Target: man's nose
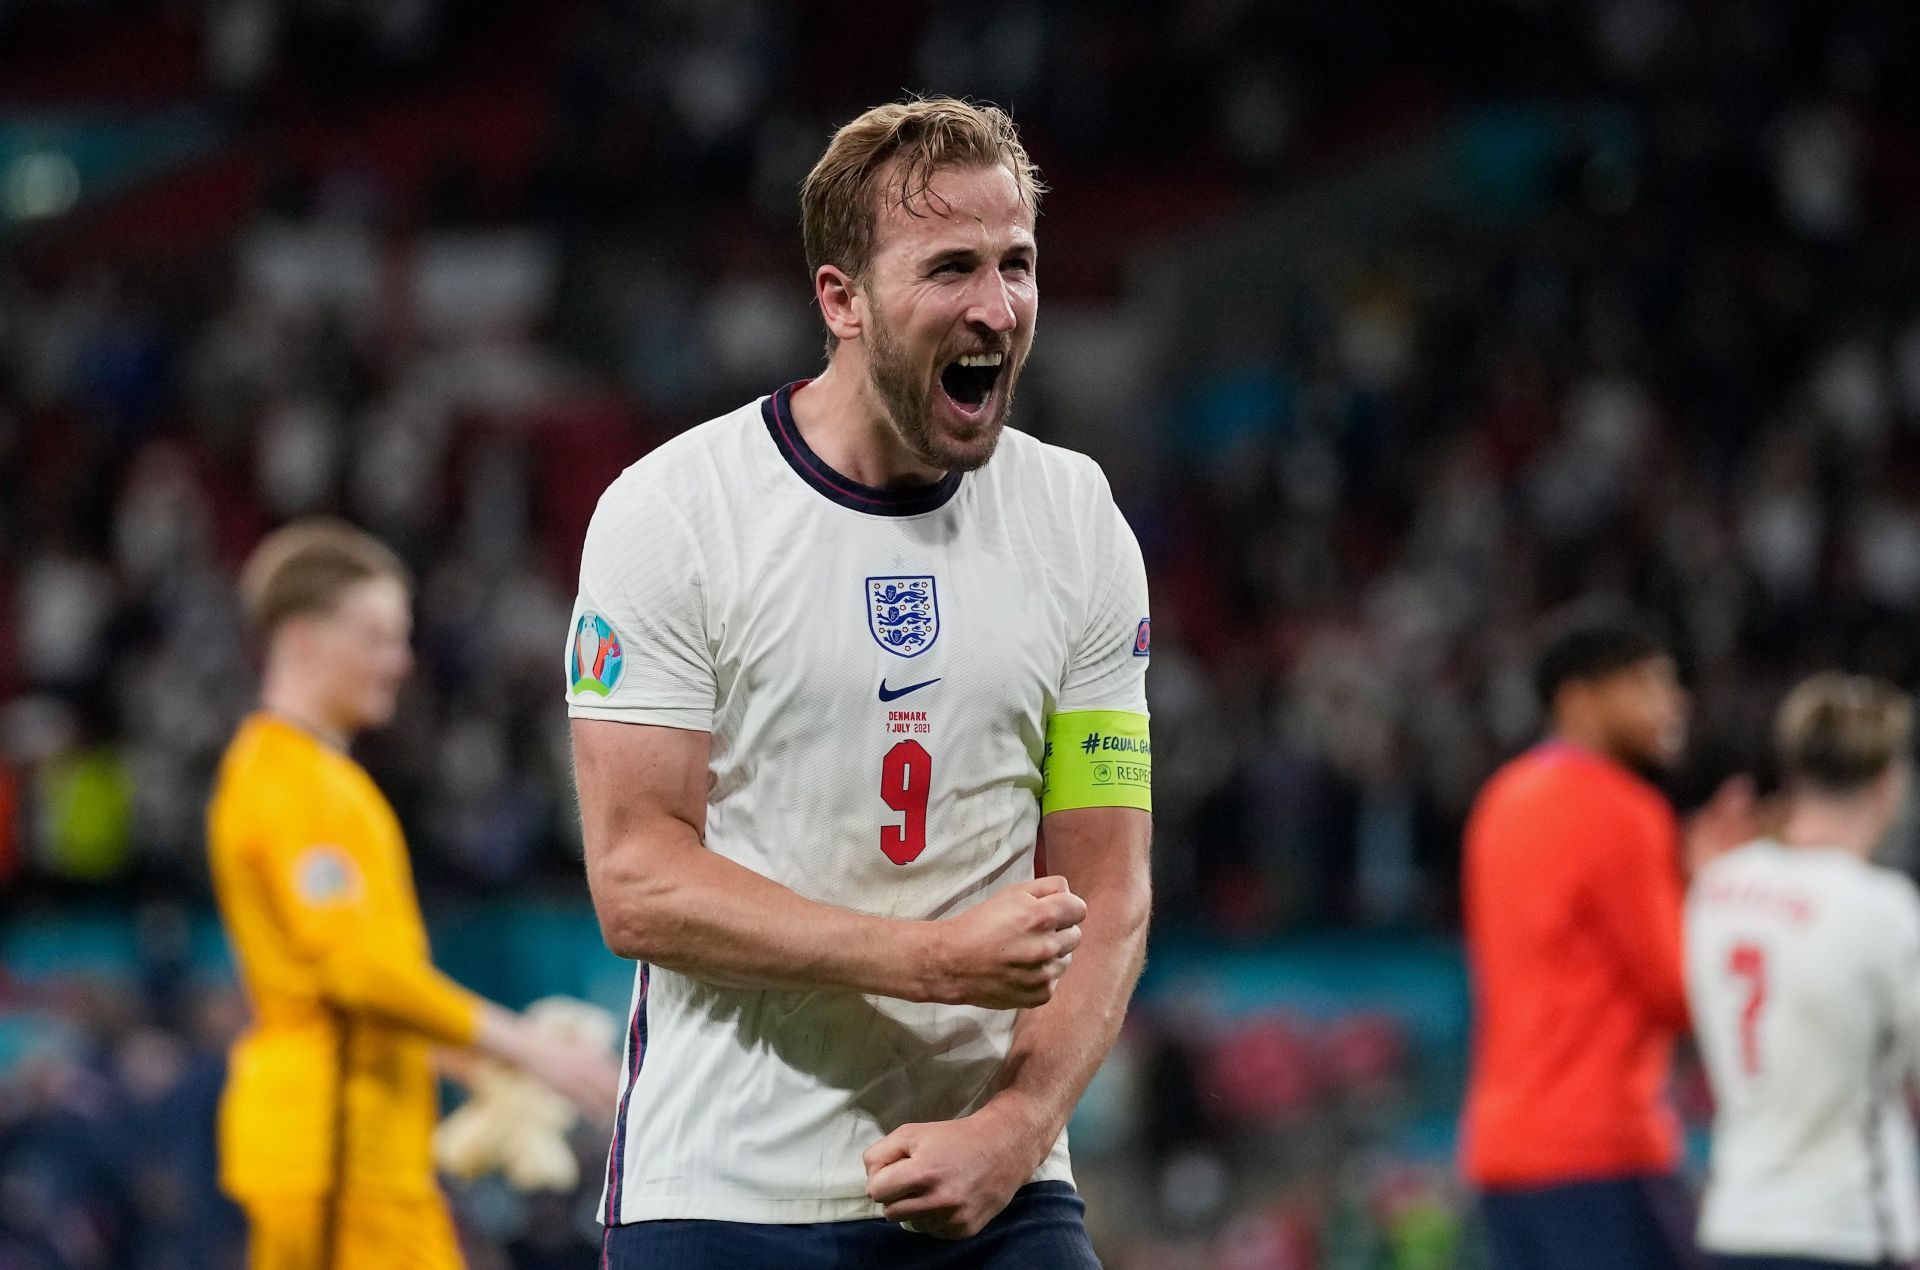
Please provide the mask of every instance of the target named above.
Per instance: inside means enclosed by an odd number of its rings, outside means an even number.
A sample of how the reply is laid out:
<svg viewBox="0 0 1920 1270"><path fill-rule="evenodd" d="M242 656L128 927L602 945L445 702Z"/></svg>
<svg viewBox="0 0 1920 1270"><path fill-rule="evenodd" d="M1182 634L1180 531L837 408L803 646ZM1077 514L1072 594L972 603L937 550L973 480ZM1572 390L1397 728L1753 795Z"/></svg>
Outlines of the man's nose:
<svg viewBox="0 0 1920 1270"><path fill-rule="evenodd" d="M970 324L982 326L997 333L1004 333L1013 329L1018 321L1007 281L995 271L976 286L964 319Z"/></svg>

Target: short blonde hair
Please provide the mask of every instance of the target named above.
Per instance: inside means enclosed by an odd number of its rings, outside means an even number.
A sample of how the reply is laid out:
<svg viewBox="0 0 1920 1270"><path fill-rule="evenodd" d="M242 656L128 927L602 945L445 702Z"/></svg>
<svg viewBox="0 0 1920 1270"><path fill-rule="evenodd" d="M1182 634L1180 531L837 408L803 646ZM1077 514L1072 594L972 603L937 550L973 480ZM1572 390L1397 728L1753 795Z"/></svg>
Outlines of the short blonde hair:
<svg viewBox="0 0 1920 1270"><path fill-rule="evenodd" d="M1778 711L1775 728L1775 743L1783 777L1791 788L1806 788L1829 794L1855 794L1873 783L1895 763L1911 754L1913 711L1910 697L1893 683L1871 677L1827 672L1810 677L1791 690Z"/></svg>
<svg viewBox="0 0 1920 1270"><path fill-rule="evenodd" d="M239 587L243 608L254 633L264 643L285 620L299 615L330 613L348 588L373 577L392 577L411 589L411 575L393 550L369 534L334 518L316 517L293 522L269 534L254 549L242 570Z"/></svg>
<svg viewBox="0 0 1920 1270"><path fill-rule="evenodd" d="M1014 174L1023 203L1036 214L1045 188L1009 114L999 108L946 97L917 98L872 108L839 129L801 186L802 231L809 273L830 264L859 279L871 262L876 225L883 205L895 205L913 214L935 172L950 168L1004 165Z"/></svg>

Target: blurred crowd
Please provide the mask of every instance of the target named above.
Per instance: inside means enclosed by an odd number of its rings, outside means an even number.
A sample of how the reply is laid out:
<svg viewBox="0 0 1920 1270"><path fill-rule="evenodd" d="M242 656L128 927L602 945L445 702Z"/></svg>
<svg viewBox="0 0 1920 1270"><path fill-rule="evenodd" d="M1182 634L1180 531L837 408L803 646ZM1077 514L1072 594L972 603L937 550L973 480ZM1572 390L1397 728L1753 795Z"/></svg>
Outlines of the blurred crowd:
<svg viewBox="0 0 1920 1270"><path fill-rule="evenodd" d="M1161 834L1184 821L1199 911L1236 914L1252 936L1299 921L1447 920L1462 816L1483 776L1538 731L1528 661L1542 614L1593 592L1630 596L1659 615L1687 664L1695 700L1695 759L1674 788L1683 805L1728 766L1764 767L1765 719L1787 681L1806 667L1845 664L1914 684L1920 572L1920 307L1911 237L1920 189L1909 11L1883 7L1625 3L1564 7L1552 78L1591 122L1554 136L1529 208L1404 217L1336 261L1301 261L1299 284L1264 302L1238 290L1183 342L1192 364L1164 388L1160 430L1174 456L1152 480L1138 522L1153 540L1159 623L1175 652L1159 657L1155 725L1170 757L1158 784ZM1500 158L1530 143L1523 119L1490 111L1471 140Z"/></svg>
<svg viewBox="0 0 1920 1270"><path fill-rule="evenodd" d="M1101 458L1146 551L1154 592L1159 930L1249 941L1315 926L1452 929L1459 827L1478 781L1538 728L1527 659L1542 614L1593 591L1634 597L1668 624L1696 693L1696 766L1675 792L1746 764L1780 687L1806 666L1844 664L1915 684L1920 672L1920 9L1884 0L1805 6L1778 0L1478 0L1421 11L1194 0L779 5L739 0L98 3L0 3L0 108L22 83L66 101L191 100L223 129L222 183L167 180L0 239L0 894L205 896L200 815L214 760L252 691L231 578L263 531L305 513L341 513L390 539L416 572L419 671L398 720L363 755L403 814L425 891L580 890L559 679L578 545L599 490L625 465L677 430L817 370L819 339L799 252L794 189L834 125L909 85L1008 102L1053 188L1040 225L1047 310L1015 423ZM72 1061L0 1087L6 1156L79 1141L66 1116L134 1126L157 1098L210 1099L222 1016L72 1004ZM1300 1266L1326 1195L1247 1234L1241 1261L1176 1239L1124 1266ZM143 1156L105 1140L44 1176L88 1176L160 1225L210 1198L143 1185ZM1219 1219L1208 1168L1230 1148L1156 1139L1151 1156L1173 1181L1167 1228ZM1413 207L1402 184L1341 182L1440 148L1473 197ZM1388 1174L1351 1192L1421 1226L1435 1193ZM1339 1264L1442 1265L1419 1234ZM54 1200L0 1173L0 1231ZM1285 228L1325 189L1345 199L1318 237ZM171 55L113 61L107 33ZM1491 182L1532 149L1531 178Z"/></svg>
<svg viewBox="0 0 1920 1270"><path fill-rule="evenodd" d="M1043 221L1050 309L1018 421L1102 457L1148 552L1161 638L1155 669L1163 913L1249 938L1308 925L1449 925L1458 824L1478 780L1538 726L1525 674L1530 635L1544 610L1592 590L1630 594L1663 615L1694 674L1703 754L1732 762L1781 681L1805 663L1845 661L1913 682L1920 557L1920 309L1906 227L1920 206L1914 15L1904 5L1612 0L1548 9L1502 2L1356 24L1239 3L935 5L878 19L849 7L700 3L364 7L257 1L192 7L195 77L255 166L249 212L205 251L20 229L0 271L0 753L0 871L69 883L149 877L190 895L200 879L200 808L212 761L251 688L229 584L236 563L265 527L307 512L343 513L389 537L417 571L420 674L403 718L366 755L410 826L427 886L494 888L571 874L572 830L555 665L581 532L604 482L665 435L816 368L817 337L794 231L794 187L834 121L911 83L1009 100L1055 187ZM1603 103L1618 126L1558 134L1533 190L1504 217L1431 211L1301 245L1259 237L1262 213L1489 105ZM1211 236L1243 243L1257 296L1224 285L1140 286ZM521 148L454 123L496 97L528 117ZM94 20L179 22L178 6L112 5ZM1482 149L1525 141L1495 115Z"/></svg>

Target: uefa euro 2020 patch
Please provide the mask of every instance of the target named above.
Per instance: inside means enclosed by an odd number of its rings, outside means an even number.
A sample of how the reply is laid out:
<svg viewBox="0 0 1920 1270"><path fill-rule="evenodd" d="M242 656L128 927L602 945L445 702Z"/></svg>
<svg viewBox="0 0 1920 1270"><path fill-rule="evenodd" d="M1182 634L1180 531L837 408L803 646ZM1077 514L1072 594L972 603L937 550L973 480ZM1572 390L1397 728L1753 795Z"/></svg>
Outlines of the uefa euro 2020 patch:
<svg viewBox="0 0 1920 1270"><path fill-rule="evenodd" d="M589 609L581 613L575 627L569 649L568 681L572 692L606 697L611 694L622 673L624 659L621 641L605 618Z"/></svg>

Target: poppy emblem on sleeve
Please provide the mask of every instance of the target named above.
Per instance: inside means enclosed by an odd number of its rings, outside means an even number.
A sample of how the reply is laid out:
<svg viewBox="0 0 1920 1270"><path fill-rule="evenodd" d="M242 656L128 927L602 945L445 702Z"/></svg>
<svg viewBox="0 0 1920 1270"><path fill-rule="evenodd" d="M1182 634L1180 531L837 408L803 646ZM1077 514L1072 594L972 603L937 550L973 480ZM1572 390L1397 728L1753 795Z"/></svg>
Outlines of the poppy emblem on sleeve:
<svg viewBox="0 0 1920 1270"><path fill-rule="evenodd" d="M609 696L618 682L623 668L623 650L619 638L605 619L594 611L582 612L577 621L569 648L569 680L571 691L604 697Z"/></svg>

